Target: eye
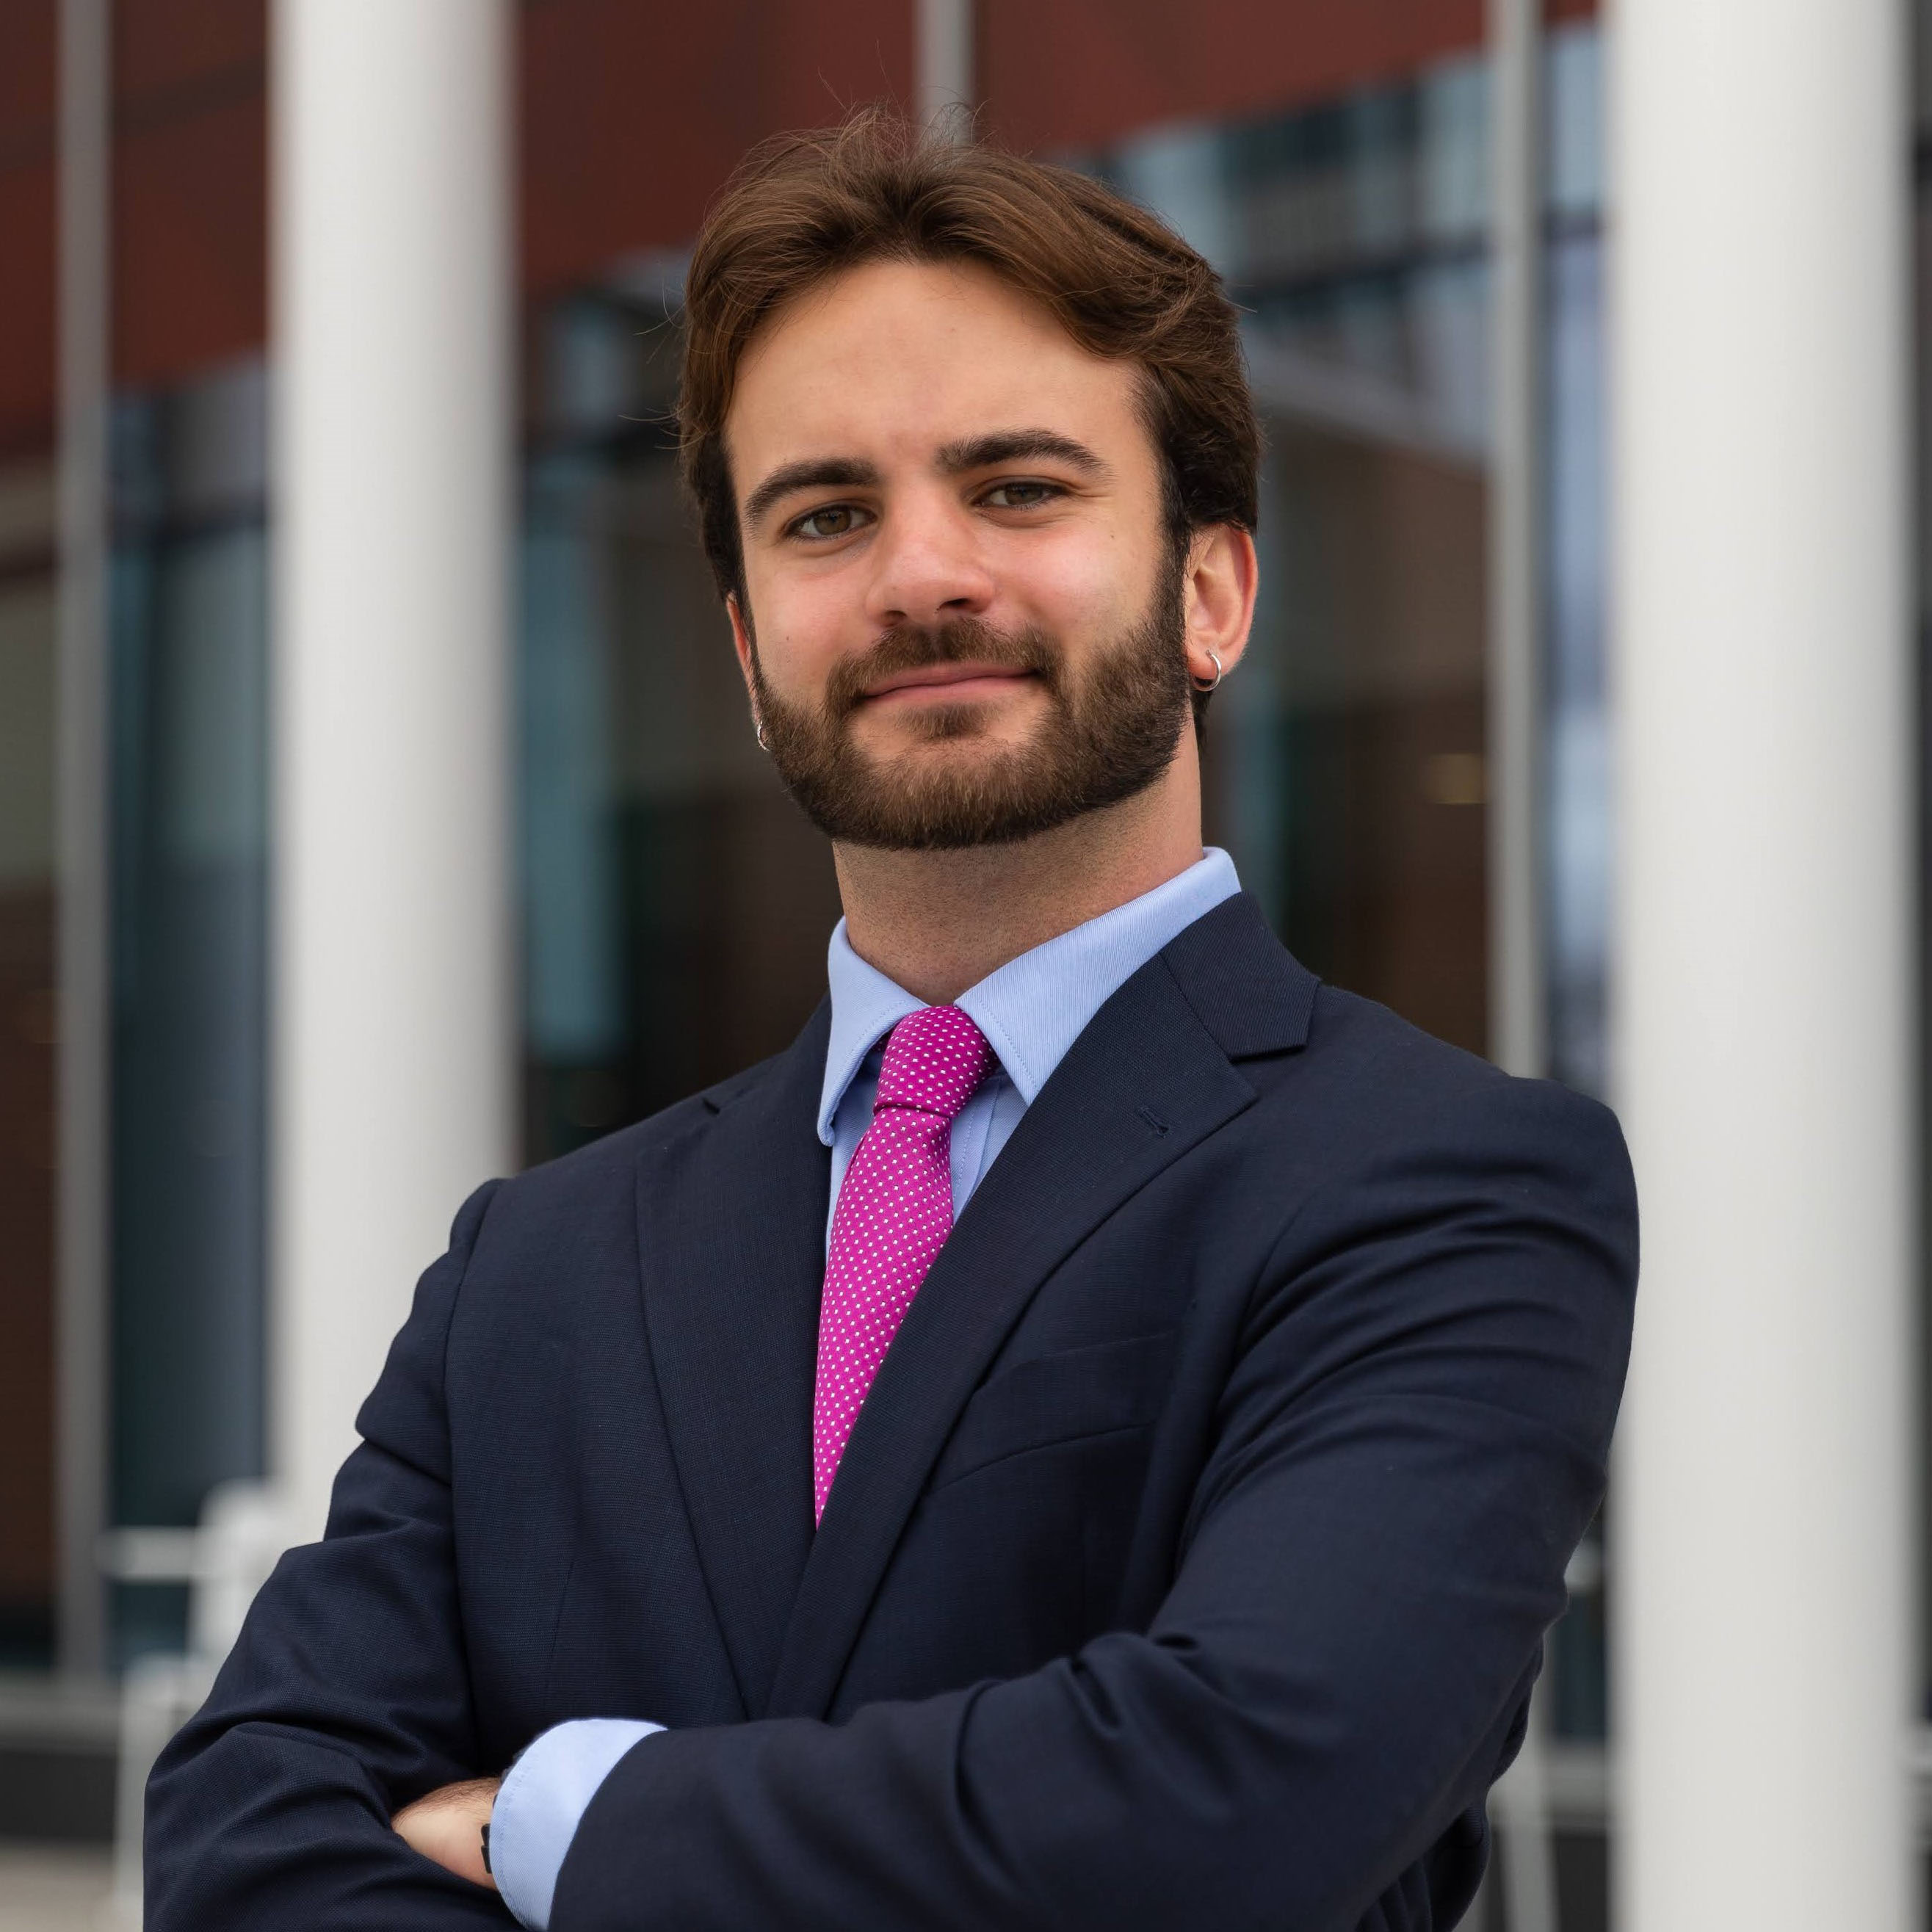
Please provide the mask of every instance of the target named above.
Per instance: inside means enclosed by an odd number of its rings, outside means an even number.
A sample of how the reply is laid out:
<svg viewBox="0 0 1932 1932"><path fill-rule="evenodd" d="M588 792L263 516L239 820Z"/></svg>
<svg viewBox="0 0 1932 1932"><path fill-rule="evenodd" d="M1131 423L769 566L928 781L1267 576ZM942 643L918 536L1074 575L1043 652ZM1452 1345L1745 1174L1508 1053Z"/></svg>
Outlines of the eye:
<svg viewBox="0 0 1932 1932"><path fill-rule="evenodd" d="M1064 494L1058 486L1039 481L1010 481L996 484L981 497L982 502L993 508L1025 509L1038 506Z"/></svg>
<svg viewBox="0 0 1932 1932"><path fill-rule="evenodd" d="M823 506L804 514L790 526L790 533L812 540L827 541L844 536L857 527L862 513L856 506L837 504Z"/></svg>

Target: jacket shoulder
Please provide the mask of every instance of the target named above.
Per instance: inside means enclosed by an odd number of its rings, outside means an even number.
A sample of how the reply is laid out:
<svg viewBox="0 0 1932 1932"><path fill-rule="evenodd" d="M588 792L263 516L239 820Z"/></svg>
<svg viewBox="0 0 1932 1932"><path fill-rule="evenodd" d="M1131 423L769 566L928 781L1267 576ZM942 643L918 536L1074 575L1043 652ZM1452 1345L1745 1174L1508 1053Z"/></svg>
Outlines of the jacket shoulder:
<svg viewBox="0 0 1932 1932"><path fill-rule="evenodd" d="M1414 1184L1481 1173L1508 1186L1532 1174L1592 1200L1601 1215L1634 1232L1635 1186L1628 1151L1616 1114L1604 1103L1551 1080L1512 1077L1480 1057L1436 1039L1378 1003L1323 985L1317 991L1306 1047L1272 1084L1270 1100L1325 1148L1322 1164L1330 1177L1402 1172Z"/></svg>
<svg viewBox="0 0 1932 1932"><path fill-rule="evenodd" d="M731 1105L751 1094L772 1077L785 1055L782 1053L626 1126L614 1130L572 1151L530 1167L497 1185L491 1204L490 1232L532 1216L546 1222L558 1214L579 1214L600 1202L620 1203L628 1214L638 1164L682 1142Z"/></svg>
<svg viewBox="0 0 1932 1932"><path fill-rule="evenodd" d="M1328 1077L1356 1086L1372 1097L1375 1112L1393 1120L1412 1107L1426 1116L1434 1107L1492 1107L1596 1126L1598 1130L1618 1132L1615 1114L1602 1102L1552 1080L1510 1076L1486 1058L1429 1034L1382 1004L1324 983L1316 989L1306 1058Z"/></svg>

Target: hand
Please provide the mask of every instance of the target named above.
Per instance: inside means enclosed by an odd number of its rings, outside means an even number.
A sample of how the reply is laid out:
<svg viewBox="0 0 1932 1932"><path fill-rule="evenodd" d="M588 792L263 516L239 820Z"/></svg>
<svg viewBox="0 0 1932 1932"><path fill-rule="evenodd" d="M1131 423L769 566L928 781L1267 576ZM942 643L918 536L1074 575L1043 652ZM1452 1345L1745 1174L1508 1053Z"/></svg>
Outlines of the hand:
<svg viewBox="0 0 1932 1932"><path fill-rule="evenodd" d="M488 1778L454 1783L432 1792L394 1814L392 1827L413 1850L464 1880L494 1891L496 1885L483 1864L482 1828L488 1822L501 1778Z"/></svg>

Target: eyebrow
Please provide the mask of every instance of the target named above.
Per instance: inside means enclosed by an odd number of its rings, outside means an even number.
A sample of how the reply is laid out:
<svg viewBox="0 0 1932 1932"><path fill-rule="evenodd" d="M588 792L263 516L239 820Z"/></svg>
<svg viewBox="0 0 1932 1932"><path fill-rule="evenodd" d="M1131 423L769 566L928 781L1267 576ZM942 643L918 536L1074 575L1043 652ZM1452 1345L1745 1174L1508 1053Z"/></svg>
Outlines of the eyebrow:
<svg viewBox="0 0 1932 1932"><path fill-rule="evenodd" d="M854 458L806 458L782 465L770 473L747 497L742 514L747 526L755 527L781 499L798 490L822 488L872 488L880 484L880 473L875 465Z"/></svg>
<svg viewBox="0 0 1932 1932"><path fill-rule="evenodd" d="M1028 458L1044 458L1061 462L1090 476L1100 478L1108 474L1108 466L1096 453L1070 436L1042 428L994 432L946 445L938 453L941 470L954 475Z"/></svg>

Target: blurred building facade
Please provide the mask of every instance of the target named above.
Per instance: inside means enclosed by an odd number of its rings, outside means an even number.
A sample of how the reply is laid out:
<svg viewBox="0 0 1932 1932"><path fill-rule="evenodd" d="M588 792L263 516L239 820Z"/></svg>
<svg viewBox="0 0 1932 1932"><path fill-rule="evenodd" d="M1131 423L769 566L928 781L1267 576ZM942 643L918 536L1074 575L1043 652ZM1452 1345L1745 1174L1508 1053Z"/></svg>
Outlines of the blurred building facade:
<svg viewBox="0 0 1932 1932"><path fill-rule="evenodd" d="M100 1528L184 1528L218 1483L262 1475L270 1457L271 575L268 20L263 0L122 0L111 11L111 400L106 759L110 975L105 1373L94 1410L64 1414L56 1396L57 0L16 0L0 64L0 1660L16 1688L54 1670L62 1629L59 1444L90 1432L106 1474ZM1017 144L1096 172L1164 214L1217 266L1246 310L1251 366L1268 431L1256 648L1218 701L1208 742L1210 832L1297 953L1321 974L1480 1052L1492 1046L1492 134L1489 24L1478 0L1337 8L1319 0L984 0L970 10L970 94L984 125ZM748 728L716 597L677 494L664 420L674 379L683 252L724 174L760 135L922 86L921 8L914 0L860 0L841 10L736 0L699 9L631 0L529 0L514 18L518 418L512 713L521 1158L536 1161L578 1145L778 1048L823 989L824 949L837 904L829 855L778 788ZM1601 1094L1606 1082L1612 803L1606 680L1604 31L1591 0L1546 9L1540 170L1543 413L1536 836L1546 1066L1557 1078ZM1574 1608L1556 1634L1545 1708L1554 1739L1550 1792L1565 1932L1604 1924L1605 1581L1615 1576L1599 1538L1573 1565ZM179 1585L94 1578L109 1670L179 1644L187 1612Z"/></svg>

